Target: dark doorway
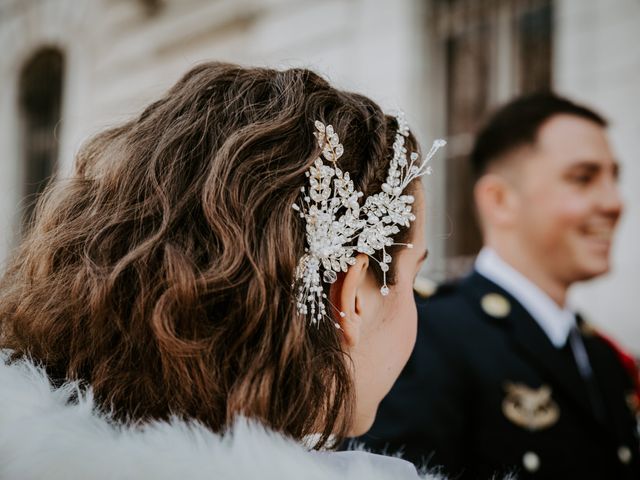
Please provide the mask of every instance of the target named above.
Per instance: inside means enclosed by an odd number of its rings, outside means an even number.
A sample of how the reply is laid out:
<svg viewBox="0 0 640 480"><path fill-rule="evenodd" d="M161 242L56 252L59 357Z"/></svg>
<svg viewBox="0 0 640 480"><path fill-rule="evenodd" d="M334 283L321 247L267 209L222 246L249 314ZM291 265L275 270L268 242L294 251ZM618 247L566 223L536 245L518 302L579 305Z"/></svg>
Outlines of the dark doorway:
<svg viewBox="0 0 640 480"><path fill-rule="evenodd" d="M38 197L55 171L57 162L64 74L64 58L59 50L51 48L43 48L33 55L23 68L19 81L19 105L21 117L21 137L23 170L22 211L22 232L28 229L33 210Z"/></svg>

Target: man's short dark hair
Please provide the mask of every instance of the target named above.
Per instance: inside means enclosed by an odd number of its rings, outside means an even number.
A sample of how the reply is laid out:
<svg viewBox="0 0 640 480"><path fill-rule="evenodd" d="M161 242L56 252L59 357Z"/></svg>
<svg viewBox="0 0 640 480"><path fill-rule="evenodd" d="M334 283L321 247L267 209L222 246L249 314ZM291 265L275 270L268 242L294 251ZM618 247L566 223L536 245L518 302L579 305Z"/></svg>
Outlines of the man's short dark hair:
<svg viewBox="0 0 640 480"><path fill-rule="evenodd" d="M480 130L470 157L471 167L474 178L477 179L487 172L488 167L505 155L518 147L535 144L539 128L550 118L559 114L570 114L590 120L603 127L607 126L608 122L601 115L586 107L574 103L569 100L548 92L543 92L520 97L506 104L491 116L485 126Z"/></svg>

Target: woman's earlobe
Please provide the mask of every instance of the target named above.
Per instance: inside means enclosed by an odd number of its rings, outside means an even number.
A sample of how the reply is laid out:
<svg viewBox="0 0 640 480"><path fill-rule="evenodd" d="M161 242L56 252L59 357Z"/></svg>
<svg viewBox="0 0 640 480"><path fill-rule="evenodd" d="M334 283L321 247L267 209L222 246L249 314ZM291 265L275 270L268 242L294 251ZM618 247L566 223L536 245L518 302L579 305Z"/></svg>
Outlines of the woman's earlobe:
<svg viewBox="0 0 640 480"><path fill-rule="evenodd" d="M336 327L342 331L345 344L348 348L356 345L359 341L362 322L361 313L360 294L365 285L369 261L368 257L364 254L358 254L354 265L350 266L346 272L338 276L337 281L331 286L331 301L335 307L335 315Z"/></svg>
<svg viewBox="0 0 640 480"><path fill-rule="evenodd" d="M344 343L347 348L353 348L360 342L360 334L362 322L360 316L356 315L349 315L345 313L344 317L341 316L341 322L339 325L339 329L342 333Z"/></svg>

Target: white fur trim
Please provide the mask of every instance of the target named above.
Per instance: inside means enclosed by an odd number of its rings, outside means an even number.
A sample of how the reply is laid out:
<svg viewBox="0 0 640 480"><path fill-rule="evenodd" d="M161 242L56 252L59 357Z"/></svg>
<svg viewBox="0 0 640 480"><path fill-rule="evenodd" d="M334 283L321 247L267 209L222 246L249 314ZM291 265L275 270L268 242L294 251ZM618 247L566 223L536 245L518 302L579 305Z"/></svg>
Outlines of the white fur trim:
<svg viewBox="0 0 640 480"><path fill-rule="evenodd" d="M91 393L81 394L77 385L71 382L56 390L52 387L44 371L28 361L5 365L5 355L0 354L0 478L27 480L63 480L82 479L111 480L134 479L253 479L268 480L295 479L324 480L340 478L349 479L413 479L434 477L420 477L407 465L389 467L369 454L354 455L347 461L327 461L327 456L310 453L301 445L246 419L240 419L226 435L216 435L201 425L177 420L152 423L142 427L123 427L110 422L107 416L97 413ZM80 400L68 402L76 396Z"/></svg>

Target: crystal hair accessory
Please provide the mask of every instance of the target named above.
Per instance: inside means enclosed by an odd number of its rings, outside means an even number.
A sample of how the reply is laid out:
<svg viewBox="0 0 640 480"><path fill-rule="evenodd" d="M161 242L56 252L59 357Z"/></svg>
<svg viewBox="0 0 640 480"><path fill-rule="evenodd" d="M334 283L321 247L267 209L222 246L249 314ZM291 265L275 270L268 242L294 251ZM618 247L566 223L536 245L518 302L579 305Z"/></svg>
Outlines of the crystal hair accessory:
<svg viewBox="0 0 640 480"><path fill-rule="evenodd" d="M355 262L354 253L364 253L378 263L383 273L383 284L379 292L385 297L389 292L386 277L392 259L385 248L395 245L402 245L412 248L413 244L395 243L392 237L400 231L399 227L408 227L415 217L411 210L415 197L402 194L408 184L416 178L431 173L431 167L427 165L438 149L447 144L443 139L436 140L424 160L417 165L419 155L413 151L408 158L404 140L409 134L409 127L402 113L396 116L398 127L393 146L393 156L381 191L366 198L360 207L361 192L356 190L348 172L343 172L336 163L345 151L332 126L315 121L315 136L322 152L305 174L309 180L309 187L301 187L301 200L291 206L306 222L306 246L305 253L298 263L295 276L297 286L296 299L298 312L303 315L310 315L312 324L320 321L327 313L325 303L327 297L323 290L321 280L328 284L336 282L338 272L346 272ZM382 252L381 261L373 256L378 251Z"/></svg>

